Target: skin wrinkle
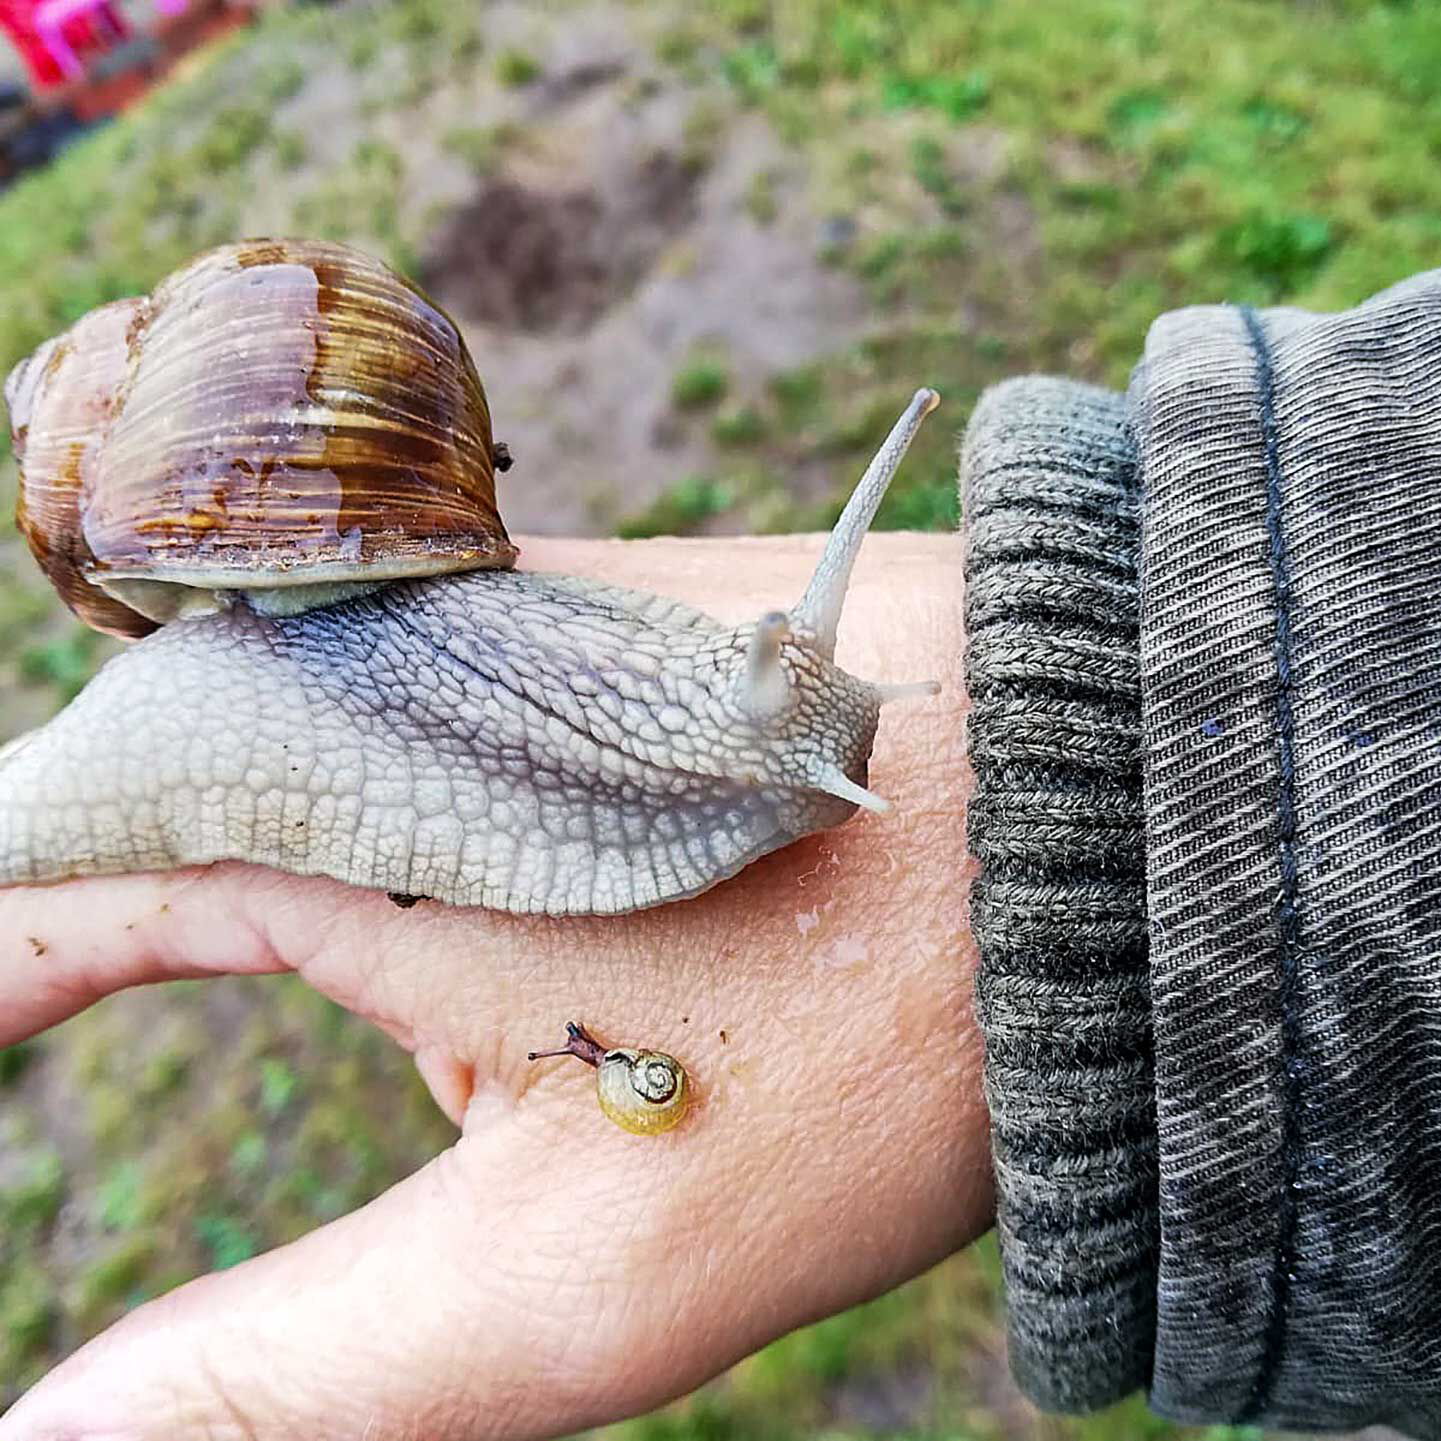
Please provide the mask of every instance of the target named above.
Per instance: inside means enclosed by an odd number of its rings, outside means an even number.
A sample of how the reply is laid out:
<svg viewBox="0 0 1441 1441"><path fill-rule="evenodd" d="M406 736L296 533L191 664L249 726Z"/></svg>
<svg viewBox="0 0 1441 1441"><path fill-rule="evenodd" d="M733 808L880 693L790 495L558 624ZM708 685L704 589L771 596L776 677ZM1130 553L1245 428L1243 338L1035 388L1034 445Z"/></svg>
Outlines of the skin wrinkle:
<svg viewBox="0 0 1441 1441"><path fill-rule="evenodd" d="M202 1367L210 1393L218 1398L229 1419L228 1429L222 1433L213 1426L208 1427L209 1434L218 1441L251 1441L258 1441L258 1432L243 1408L231 1393L231 1387L226 1383L224 1369L212 1365Z"/></svg>

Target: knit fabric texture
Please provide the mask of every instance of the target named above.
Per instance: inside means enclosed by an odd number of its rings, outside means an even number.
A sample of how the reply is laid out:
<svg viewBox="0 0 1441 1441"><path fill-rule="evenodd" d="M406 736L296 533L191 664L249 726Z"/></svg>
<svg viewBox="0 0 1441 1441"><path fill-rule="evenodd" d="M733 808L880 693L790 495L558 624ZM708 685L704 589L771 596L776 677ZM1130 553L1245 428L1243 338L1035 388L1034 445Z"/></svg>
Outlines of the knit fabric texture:
<svg viewBox="0 0 1441 1441"><path fill-rule="evenodd" d="M1078 1411L1102 1406L1148 1383L1153 1353L1158 1255L1156 1131L1147 953L1138 640L1138 492L1123 397L1098 388L1028 377L996 387L982 398L965 437L961 468L967 534L966 607L969 746L977 781L969 816L970 843L983 872L971 896L971 924L982 956L975 995L987 1045L986 1078L998 1196L998 1227L1008 1301L1010 1365L1023 1391L1047 1409Z"/></svg>
<svg viewBox="0 0 1441 1441"><path fill-rule="evenodd" d="M1441 271L1429 273L1339 315L1208 307L1170 313L1153 326L1129 397L1144 486L1141 666L1162 1239L1152 1406L1181 1420L1232 1420L1302 1430L1388 1424L1415 1436L1441 1437Z"/></svg>
<svg viewBox="0 0 1441 1441"><path fill-rule="evenodd" d="M1441 275L1434 271L1338 315L1218 306L1173 312L1155 323L1126 399L1059 381L1016 381L983 397L964 445L972 757L978 777L970 833L983 872L972 897L1013 1369L1027 1393L1050 1409L1087 1409L1148 1382L1152 1407L1177 1419L1320 1431L1386 1423L1419 1438L1441 1435Z"/></svg>

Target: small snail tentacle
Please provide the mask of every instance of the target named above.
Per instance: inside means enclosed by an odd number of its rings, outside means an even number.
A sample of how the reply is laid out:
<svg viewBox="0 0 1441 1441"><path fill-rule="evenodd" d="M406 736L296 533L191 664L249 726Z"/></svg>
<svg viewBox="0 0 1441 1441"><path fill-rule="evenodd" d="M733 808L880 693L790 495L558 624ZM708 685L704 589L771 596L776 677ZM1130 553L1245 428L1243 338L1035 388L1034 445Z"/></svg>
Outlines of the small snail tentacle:
<svg viewBox="0 0 1441 1441"><path fill-rule="evenodd" d="M566 1026L568 1038L566 1046L555 1050L527 1053L527 1059L532 1062L538 1059L572 1055L597 1068L607 1052L579 1023L568 1022Z"/></svg>
<svg viewBox="0 0 1441 1441"><path fill-rule="evenodd" d="M627 1048L605 1048L578 1023L567 1023L567 1045L557 1050L527 1053L529 1061L558 1056L574 1056L597 1070L597 1098L603 1114L616 1125L632 1134L655 1135L674 1128L684 1117L689 1105L689 1087L685 1069L673 1056L660 1052Z"/></svg>
<svg viewBox="0 0 1441 1441"><path fill-rule="evenodd" d="M782 663L782 642L792 638L790 620L784 611L773 611L763 616L756 624L747 653L746 667L737 687L742 708L756 721L764 721L780 715L791 700L792 689Z"/></svg>

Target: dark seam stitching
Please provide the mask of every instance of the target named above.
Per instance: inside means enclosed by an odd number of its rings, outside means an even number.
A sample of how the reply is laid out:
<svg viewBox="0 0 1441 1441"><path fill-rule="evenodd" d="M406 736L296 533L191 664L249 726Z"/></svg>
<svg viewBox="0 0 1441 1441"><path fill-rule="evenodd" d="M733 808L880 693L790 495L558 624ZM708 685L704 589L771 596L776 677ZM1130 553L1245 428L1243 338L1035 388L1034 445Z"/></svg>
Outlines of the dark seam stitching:
<svg viewBox="0 0 1441 1441"><path fill-rule="evenodd" d="M1277 681L1275 712L1278 751L1277 836L1280 867L1280 893L1277 909L1278 953L1278 999L1281 1017L1281 1177L1275 1250L1271 1273L1271 1292L1262 1353L1246 1405L1238 1419L1244 1422L1258 1418L1270 1403L1278 1375L1286 1337L1296 1256L1297 1202L1295 1188L1299 1173L1302 1045L1299 994L1298 893L1296 850L1296 813L1291 584L1282 520L1283 479L1275 405L1275 378L1269 346L1259 316L1251 307L1242 307L1241 313L1255 359L1266 470L1266 533L1276 606L1274 650Z"/></svg>

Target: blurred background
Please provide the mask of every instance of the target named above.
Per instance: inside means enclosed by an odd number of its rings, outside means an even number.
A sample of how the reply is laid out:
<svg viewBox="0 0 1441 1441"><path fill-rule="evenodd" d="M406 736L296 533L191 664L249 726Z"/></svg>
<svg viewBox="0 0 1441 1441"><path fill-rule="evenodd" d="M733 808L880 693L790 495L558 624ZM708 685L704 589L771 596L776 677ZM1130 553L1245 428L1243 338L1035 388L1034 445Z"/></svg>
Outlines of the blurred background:
<svg viewBox="0 0 1441 1441"><path fill-rule="evenodd" d="M427 0L248 7L200 0L0 0L0 372L94 304L144 291L198 248L244 236L301 232L363 244L420 282L465 328L516 467L502 482L501 506L513 531L636 535L820 528L915 385L937 385L946 404L893 488L881 524L936 529L955 525L954 440L982 388L1011 373L1044 368L1122 387L1158 310L1218 300L1340 308L1441 259L1441 6L1427 0L616 0L539 3ZM275 979L180 985L113 999L40 1041L0 1052L0 1411L50 1364L125 1310L207 1268L229 1266L358 1205L448 1143L452 1133L390 1042L297 985ZM989 1242L886 1298L784 1339L682 1404L602 1434L614 1441L747 1438L1251 1438L1244 1428L1191 1432L1151 1419L1137 1401L1080 1423L1038 1418L1007 1382L995 1254ZM0 740L40 721L73 695L109 651L54 603L13 532L14 461L0 442Z"/></svg>

